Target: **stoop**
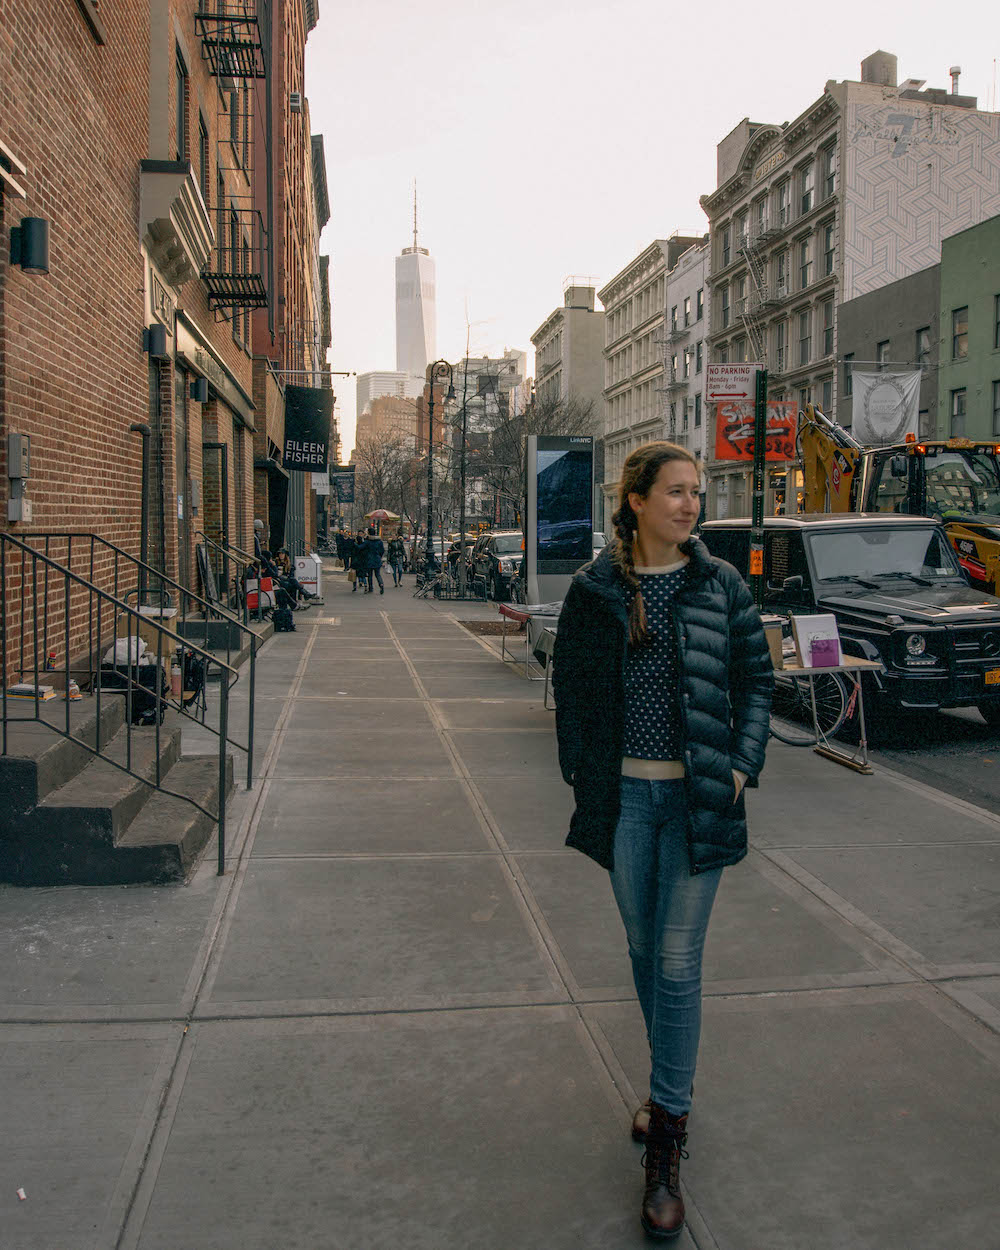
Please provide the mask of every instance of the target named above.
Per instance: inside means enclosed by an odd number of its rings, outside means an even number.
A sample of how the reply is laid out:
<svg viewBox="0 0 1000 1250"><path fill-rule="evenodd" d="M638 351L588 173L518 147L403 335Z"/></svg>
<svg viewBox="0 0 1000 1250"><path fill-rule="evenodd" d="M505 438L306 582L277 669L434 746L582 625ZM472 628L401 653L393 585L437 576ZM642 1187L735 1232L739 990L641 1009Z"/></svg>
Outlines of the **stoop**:
<svg viewBox="0 0 1000 1250"><path fill-rule="evenodd" d="M185 881L217 823L191 803L155 789L157 750L156 727L131 727L131 774L112 764L126 764L127 744L123 698L104 695L101 702L101 758L54 731L54 725L65 729L65 704L51 702L40 709L48 724L8 721L8 754L0 759L0 882L28 886L164 883ZM181 757L181 731L169 713L159 732L160 785L213 811L217 810L219 764L217 755ZM97 701L91 696L71 705L71 732L93 747L97 734ZM232 757L226 756L227 796L233 787Z"/></svg>

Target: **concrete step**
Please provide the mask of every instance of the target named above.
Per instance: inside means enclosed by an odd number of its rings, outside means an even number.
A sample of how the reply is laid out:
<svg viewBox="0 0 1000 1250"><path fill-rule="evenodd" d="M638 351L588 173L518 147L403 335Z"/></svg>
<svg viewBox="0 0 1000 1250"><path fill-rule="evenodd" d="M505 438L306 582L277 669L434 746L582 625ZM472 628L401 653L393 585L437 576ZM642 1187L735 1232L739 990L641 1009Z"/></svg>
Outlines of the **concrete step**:
<svg viewBox="0 0 1000 1250"><path fill-rule="evenodd" d="M121 727L107 746L107 759L89 757L84 768L49 794L32 810L6 822L0 838L0 881L23 885L96 884L126 883L137 880L115 862L115 845L155 792L156 769L157 755L156 733L154 727L133 727L131 737L131 774L114 767L110 759L124 766L127 758L126 727ZM159 762L161 785L180 757L181 734L178 728L162 727L159 738Z"/></svg>
<svg viewBox="0 0 1000 1250"><path fill-rule="evenodd" d="M115 859L120 871L130 871L133 880L156 884L183 882L187 878L216 826L216 822L189 802L156 791L116 844ZM218 781L218 756L184 756L171 770L164 784L168 789L193 799L209 811L217 811ZM227 755L227 796L233 790L233 758Z"/></svg>
<svg viewBox="0 0 1000 1250"><path fill-rule="evenodd" d="M22 719L33 715L34 703L8 703L7 753L0 758L0 794L4 795L0 809L0 837L10 819L29 811L88 764L94 757L85 747L65 737L66 704L60 699L39 705L41 721ZM97 739L97 698L85 695L81 700L70 702L70 733L92 748ZM101 697L100 721L102 745L108 743L124 724L125 700L116 694Z"/></svg>

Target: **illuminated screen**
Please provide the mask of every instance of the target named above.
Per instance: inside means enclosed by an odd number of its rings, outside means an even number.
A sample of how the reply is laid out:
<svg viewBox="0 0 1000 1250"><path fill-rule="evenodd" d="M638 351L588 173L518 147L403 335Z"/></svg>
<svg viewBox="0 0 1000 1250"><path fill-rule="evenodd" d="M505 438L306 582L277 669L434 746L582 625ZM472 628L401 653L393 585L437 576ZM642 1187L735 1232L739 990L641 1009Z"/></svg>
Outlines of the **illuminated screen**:
<svg viewBox="0 0 1000 1250"><path fill-rule="evenodd" d="M537 450L537 533L539 570L545 572L545 565L551 561L572 562L575 567L591 559L593 552L592 493L592 447L588 444L585 448L558 450Z"/></svg>

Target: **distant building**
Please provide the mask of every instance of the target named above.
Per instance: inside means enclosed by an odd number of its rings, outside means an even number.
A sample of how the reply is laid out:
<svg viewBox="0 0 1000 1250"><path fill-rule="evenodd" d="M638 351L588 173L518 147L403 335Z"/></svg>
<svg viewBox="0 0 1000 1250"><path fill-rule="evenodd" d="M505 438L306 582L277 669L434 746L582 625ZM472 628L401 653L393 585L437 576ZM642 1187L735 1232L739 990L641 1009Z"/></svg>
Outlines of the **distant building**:
<svg viewBox="0 0 1000 1250"><path fill-rule="evenodd" d="M940 363L938 374L937 438L963 436L975 439L1000 439L1000 216L996 216L944 240L940 270Z"/></svg>
<svg viewBox="0 0 1000 1250"><path fill-rule="evenodd" d="M563 305L555 309L530 337L535 350L535 394L537 403L549 404L574 400L583 405L592 404L595 424L603 432L603 354L605 313L595 307L595 287L583 279L569 278L563 288Z"/></svg>
<svg viewBox="0 0 1000 1250"><path fill-rule="evenodd" d="M435 266L428 250L418 246L416 192L414 190L414 215L413 246L405 248L395 260L396 304L396 370L419 380L422 385L427 365L436 357L436 317Z"/></svg>
<svg viewBox="0 0 1000 1250"><path fill-rule="evenodd" d="M936 437L939 343L941 265L935 265L839 305L838 314L838 352L842 363L837 410L833 415L845 429L852 426L853 372L908 371L919 368L922 372L919 400L919 435L928 438Z"/></svg>
<svg viewBox="0 0 1000 1250"><path fill-rule="evenodd" d="M398 438L411 450L415 449L417 440L418 399L387 395L374 398L367 411L358 416L355 443L356 448L363 440L373 438Z"/></svg>
<svg viewBox="0 0 1000 1250"><path fill-rule="evenodd" d="M704 236L677 235L654 241L597 293L605 309L604 386L605 413L603 490L605 515L596 519L609 536L612 532L611 516L617 507L617 490L625 458L637 445L666 436L669 411L666 400L667 341L666 328L667 276L688 248L704 246Z"/></svg>
<svg viewBox="0 0 1000 1250"><path fill-rule="evenodd" d="M667 418L662 436L687 448L702 464L706 456L706 434L707 430L705 388L710 301L708 236L701 243L685 250L667 274L666 296L665 353L667 357L666 388Z"/></svg>
<svg viewBox="0 0 1000 1250"><path fill-rule="evenodd" d="M959 94L956 70L951 91L924 88L924 80L908 79L897 86L897 57L878 50L861 63L861 81L828 81L822 95L792 122L778 125L742 121L717 147L717 189L701 200L711 224L712 361L762 361L770 370L770 397L794 399L800 406L815 399L826 411L837 406L842 385L838 343L838 306L939 263L943 239L1000 212L1000 114L978 111L976 98ZM749 513L749 473L744 463L709 463L708 516L715 516L718 497L725 496L729 515Z"/></svg>
<svg viewBox="0 0 1000 1250"><path fill-rule="evenodd" d="M359 418L370 408L371 403L376 397L388 395L409 398L418 398L423 392L423 378L412 378L407 374L396 371L372 371L358 375L356 389L357 414Z"/></svg>

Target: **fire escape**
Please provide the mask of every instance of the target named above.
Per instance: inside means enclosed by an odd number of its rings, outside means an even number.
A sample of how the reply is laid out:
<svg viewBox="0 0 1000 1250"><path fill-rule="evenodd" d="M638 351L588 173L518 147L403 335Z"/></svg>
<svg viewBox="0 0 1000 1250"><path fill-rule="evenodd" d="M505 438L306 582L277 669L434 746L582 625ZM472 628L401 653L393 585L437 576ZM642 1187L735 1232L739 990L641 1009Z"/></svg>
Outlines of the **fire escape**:
<svg viewBox="0 0 1000 1250"><path fill-rule="evenodd" d="M770 227L765 219L754 235L745 234L740 241L739 250L746 260L750 283L750 291L737 311L747 336L753 358L767 367L767 340L764 319L768 311L781 303L784 293L768 282L767 269L767 247L781 232L780 228Z"/></svg>
<svg viewBox="0 0 1000 1250"><path fill-rule="evenodd" d="M255 107L259 94L255 81L267 79L267 61L255 0L205 0L195 15L195 25L210 72L220 82L216 156L217 176L213 207L216 219L216 244L201 274L209 295L209 303L220 320L244 321L244 337L249 339L249 309L268 307L268 293L265 279L269 241L262 214L253 202L254 134L264 130L255 125Z"/></svg>

